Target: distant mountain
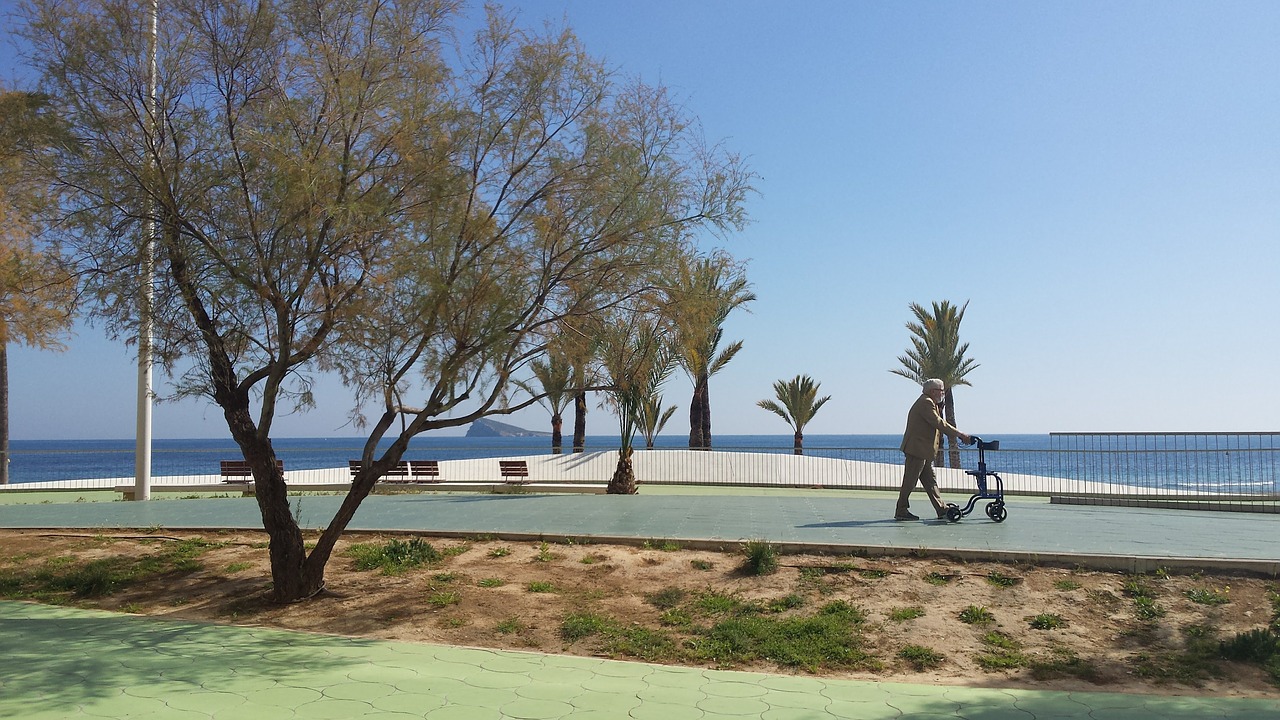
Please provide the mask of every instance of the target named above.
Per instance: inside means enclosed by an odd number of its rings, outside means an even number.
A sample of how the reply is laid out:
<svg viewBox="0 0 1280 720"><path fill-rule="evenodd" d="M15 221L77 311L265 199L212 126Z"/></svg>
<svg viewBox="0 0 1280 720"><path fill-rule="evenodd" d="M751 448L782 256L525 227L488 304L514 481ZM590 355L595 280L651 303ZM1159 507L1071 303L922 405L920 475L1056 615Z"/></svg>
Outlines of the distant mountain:
<svg viewBox="0 0 1280 720"><path fill-rule="evenodd" d="M534 437L551 436L550 432L531 431L512 425L486 418L482 418L473 422L466 433L466 437Z"/></svg>

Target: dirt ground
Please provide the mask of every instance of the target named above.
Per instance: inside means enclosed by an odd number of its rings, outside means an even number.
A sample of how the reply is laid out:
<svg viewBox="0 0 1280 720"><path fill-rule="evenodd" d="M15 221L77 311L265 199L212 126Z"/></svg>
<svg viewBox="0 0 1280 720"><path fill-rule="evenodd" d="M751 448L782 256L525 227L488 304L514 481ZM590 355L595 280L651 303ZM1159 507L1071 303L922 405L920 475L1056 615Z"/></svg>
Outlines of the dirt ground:
<svg viewBox="0 0 1280 720"><path fill-rule="evenodd" d="M105 558L137 558L161 553L186 537L211 541L192 568L164 572L93 599L43 598L75 605L162 617L396 640L689 663L677 656L637 657L591 636L566 640L565 618L584 612L616 620L619 627L646 628L676 636L678 646L690 637L672 628L671 607L693 607L700 597L729 597L768 616L812 615L833 601L843 601L866 612L860 636L874 662L872 667L789 667L765 660L705 666L864 679L981 686L1233 696L1276 697L1280 690L1260 667L1217 660L1200 663L1192 647L1269 625L1280 608L1277 582L1259 578L1157 573L1141 577L1078 569L962 562L939 557L886 558L784 555L776 572L762 576L746 573L741 548L729 546L722 552L681 549L670 543L652 542L643 547L591 544L520 543L478 538L434 538L427 540L446 557L434 564L396 574L356 570L352 544L383 544L393 537L348 533L328 565L326 590L311 601L284 606L266 602L270 578L265 538L262 533L228 532L99 535L72 532L0 531L0 581L40 568ZM961 622L963 610L986 609L993 621L985 626ZM902 650L913 647L931 660L918 667Z"/></svg>

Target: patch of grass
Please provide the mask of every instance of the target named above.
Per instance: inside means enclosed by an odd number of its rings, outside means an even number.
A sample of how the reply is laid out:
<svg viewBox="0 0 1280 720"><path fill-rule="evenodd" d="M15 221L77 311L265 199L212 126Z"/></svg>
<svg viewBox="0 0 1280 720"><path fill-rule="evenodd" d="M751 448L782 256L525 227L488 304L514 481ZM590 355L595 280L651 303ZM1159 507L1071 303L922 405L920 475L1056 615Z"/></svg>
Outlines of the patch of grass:
<svg viewBox="0 0 1280 720"><path fill-rule="evenodd" d="M651 539L646 541L641 545L645 549L654 549L666 552L676 552L682 549L680 544L673 540L657 540Z"/></svg>
<svg viewBox="0 0 1280 720"><path fill-rule="evenodd" d="M1221 657L1230 660L1264 665L1272 659L1280 656L1280 637L1268 628L1260 628L1237 634L1228 640L1222 641L1219 645L1219 653Z"/></svg>
<svg viewBox="0 0 1280 720"><path fill-rule="evenodd" d="M1005 649L994 649L975 655L975 661L984 671L999 671L1012 670L1025 667L1029 664L1029 659L1021 652Z"/></svg>
<svg viewBox="0 0 1280 720"><path fill-rule="evenodd" d="M925 575L924 579L926 583L936 586L946 585L951 582L954 576L939 573L934 571Z"/></svg>
<svg viewBox="0 0 1280 720"><path fill-rule="evenodd" d="M495 626L495 630L501 634L517 634L523 632L526 628L523 622L513 617L502 620Z"/></svg>
<svg viewBox="0 0 1280 720"><path fill-rule="evenodd" d="M237 573L251 568L253 564L246 562L236 562L228 565L225 572L232 573Z"/></svg>
<svg viewBox="0 0 1280 720"><path fill-rule="evenodd" d="M0 575L0 596L15 599L29 599L55 603L67 600L104 597L133 584L169 574L185 574L201 569L200 555L220 544L194 538L178 542L150 541L158 551L145 555L121 555L101 557L87 561L80 561L71 556L54 557L34 568L7 571Z"/></svg>
<svg viewBox="0 0 1280 720"><path fill-rule="evenodd" d="M662 613L659 619L660 623L665 626L684 627L692 627L693 619L689 612L680 608L672 608Z"/></svg>
<svg viewBox="0 0 1280 720"><path fill-rule="evenodd" d="M746 556L745 569L749 574L758 575L770 574L776 571L778 567L778 552L775 545L763 539L749 540L743 545L742 552Z"/></svg>
<svg viewBox="0 0 1280 720"><path fill-rule="evenodd" d="M447 573L438 573L432 575L432 580L441 583L453 583L457 578L456 573L449 572Z"/></svg>
<svg viewBox="0 0 1280 720"><path fill-rule="evenodd" d="M1012 587L1022 582L1021 578L1005 575L999 572L993 570L985 577L988 583L997 587L1005 588Z"/></svg>
<svg viewBox="0 0 1280 720"><path fill-rule="evenodd" d="M561 623L560 632L561 637L570 642L574 642L590 636L600 634L606 631L612 624L609 618L591 613L575 613L566 617Z"/></svg>
<svg viewBox="0 0 1280 720"><path fill-rule="evenodd" d="M367 543L352 545L346 553L355 560L355 569L363 571L378 570L387 575L393 575L415 568L436 563L442 559L442 555L428 542L421 538L412 538L407 541L393 539L381 544Z"/></svg>
<svg viewBox="0 0 1280 720"><path fill-rule="evenodd" d="M926 611L922 608L917 606L908 606L910 607L895 608L890 611L888 618L892 621L901 623L906 621L924 616Z"/></svg>
<svg viewBox="0 0 1280 720"><path fill-rule="evenodd" d="M989 631L982 636L981 640L984 645L994 648L1005 650L1020 650L1022 646L1017 640L1005 633L998 631Z"/></svg>
<svg viewBox="0 0 1280 720"><path fill-rule="evenodd" d="M509 547L501 546L490 550L488 554L489 558L499 558L509 556L512 552Z"/></svg>
<svg viewBox="0 0 1280 720"><path fill-rule="evenodd" d="M1054 587L1061 591L1067 592L1077 590L1083 586L1075 580L1065 579L1054 581Z"/></svg>
<svg viewBox="0 0 1280 720"><path fill-rule="evenodd" d="M593 565L606 559L605 556L597 554L589 554L584 556L580 560L580 564Z"/></svg>
<svg viewBox="0 0 1280 720"><path fill-rule="evenodd" d="M815 615L804 617L749 616L727 618L702 631L687 643L689 657L700 662L713 662L724 665L755 662L766 659L783 666L803 668L811 672L821 668L852 668L878 670L881 663L864 650L860 627L865 620L865 612L840 601L823 607Z"/></svg>
<svg viewBox="0 0 1280 720"><path fill-rule="evenodd" d="M1154 620L1165 616L1167 611L1164 607L1155 602L1152 598L1146 597L1134 597L1135 615L1139 620L1148 621Z"/></svg>
<svg viewBox="0 0 1280 720"><path fill-rule="evenodd" d="M1026 618L1031 628L1039 630L1052 630L1059 629L1066 626L1067 622L1061 615L1054 613L1043 613Z"/></svg>
<svg viewBox="0 0 1280 720"><path fill-rule="evenodd" d="M557 591L556 587L551 582L543 581L532 581L527 584L526 588L529 592L536 593L553 593Z"/></svg>
<svg viewBox="0 0 1280 720"><path fill-rule="evenodd" d="M673 587L668 587L653 593L645 596L646 601L658 609L665 610L679 606L685 597L685 591L681 589Z"/></svg>
<svg viewBox="0 0 1280 720"><path fill-rule="evenodd" d="M1157 595L1155 590L1143 576L1132 576L1123 583L1122 588L1123 593L1128 597L1135 599L1154 599Z"/></svg>
<svg viewBox="0 0 1280 720"><path fill-rule="evenodd" d="M1203 605L1216 606L1230 603L1229 590L1229 586L1220 589L1212 588L1197 588L1186 591L1185 596L1194 603Z"/></svg>
<svg viewBox="0 0 1280 720"><path fill-rule="evenodd" d="M886 577L889 575L889 571L876 568L870 568L859 571L860 577L867 579L881 579Z"/></svg>
<svg viewBox="0 0 1280 720"><path fill-rule="evenodd" d="M775 598L769 601L766 606L769 611L776 613L798 608L804 605L806 600L801 596L795 593L779 598Z"/></svg>
<svg viewBox="0 0 1280 720"><path fill-rule="evenodd" d="M133 602L122 604L119 611L129 614L138 614L143 611L143 607L140 603Z"/></svg>
<svg viewBox="0 0 1280 720"><path fill-rule="evenodd" d="M491 588L500 587L506 584L506 581L500 578L484 578L477 583L478 587Z"/></svg>
<svg viewBox="0 0 1280 720"><path fill-rule="evenodd" d="M454 591L444 591L434 593L427 598L427 602L434 607L441 608L457 604L461 601L461 597L459 593Z"/></svg>
<svg viewBox="0 0 1280 720"><path fill-rule="evenodd" d="M1064 648L1055 648L1051 657L1047 659L1030 659L1027 666L1032 677L1038 680L1047 680L1060 677L1072 677L1096 684L1102 682L1102 674L1094 662L1077 656L1074 651Z"/></svg>
<svg viewBox="0 0 1280 720"><path fill-rule="evenodd" d="M940 666L945 659L943 655L928 647L917 645L907 645L899 651L898 656L919 672Z"/></svg>
<svg viewBox="0 0 1280 720"><path fill-rule="evenodd" d="M984 607L981 606L969 605L958 613L959 620L967 624L983 626L992 624L995 620L994 615Z"/></svg>
<svg viewBox="0 0 1280 720"><path fill-rule="evenodd" d="M695 559L690 561L691 567L700 571L708 571L713 569L714 564L706 560Z"/></svg>
<svg viewBox="0 0 1280 720"><path fill-rule="evenodd" d="M695 608L704 614L717 615L731 613L739 610L744 605L738 598L720 593L714 592L704 592L697 597L694 603Z"/></svg>
<svg viewBox="0 0 1280 720"><path fill-rule="evenodd" d="M455 629L466 626L471 623L468 619L461 617L456 617L452 616L443 618L439 621L439 625L444 628Z"/></svg>

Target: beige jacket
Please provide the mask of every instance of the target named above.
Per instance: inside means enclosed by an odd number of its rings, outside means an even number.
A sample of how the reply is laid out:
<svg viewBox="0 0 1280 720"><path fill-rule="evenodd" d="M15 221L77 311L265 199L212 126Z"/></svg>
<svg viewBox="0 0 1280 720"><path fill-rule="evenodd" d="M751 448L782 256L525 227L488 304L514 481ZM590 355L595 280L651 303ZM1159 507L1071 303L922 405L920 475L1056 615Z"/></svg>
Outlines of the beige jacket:
<svg viewBox="0 0 1280 720"><path fill-rule="evenodd" d="M932 460L938 452L942 433L958 438L962 433L946 422L940 415L933 399L923 393L912 406L908 414L905 431L900 449L905 454L920 458Z"/></svg>

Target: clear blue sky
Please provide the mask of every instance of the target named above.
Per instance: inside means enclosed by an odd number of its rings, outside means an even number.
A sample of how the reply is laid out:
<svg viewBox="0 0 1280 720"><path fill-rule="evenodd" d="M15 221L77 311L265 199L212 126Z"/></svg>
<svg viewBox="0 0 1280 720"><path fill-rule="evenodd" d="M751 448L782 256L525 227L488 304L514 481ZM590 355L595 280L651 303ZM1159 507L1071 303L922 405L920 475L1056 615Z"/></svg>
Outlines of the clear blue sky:
<svg viewBox="0 0 1280 720"><path fill-rule="evenodd" d="M515 4L526 23L569 22L591 51L624 72L667 84L701 118L707 135L744 153L762 177L750 206L754 224L726 242L730 252L747 260L758 301L726 324L726 338L745 340L745 350L711 383L713 429L716 434L788 433L783 421L755 407L777 379L809 373L831 397L805 434L898 433L918 387L888 372L908 345L909 302L970 302L962 331L979 366L956 394L960 429L990 436L1055 431L1275 430L1280 241L1280 2L815 2L660 0L533 0ZM64 354L9 349L13 438L131 438L136 374L131 351L84 327ZM156 437L226 436L218 408L192 402L155 408ZM322 387L319 410L277 423L281 436L342 436L349 402L339 386ZM689 381L676 375L665 396L680 407L667 432L686 435ZM616 433L614 418L592 407L589 433ZM516 424L543 429L548 415L539 409L515 416Z"/></svg>

